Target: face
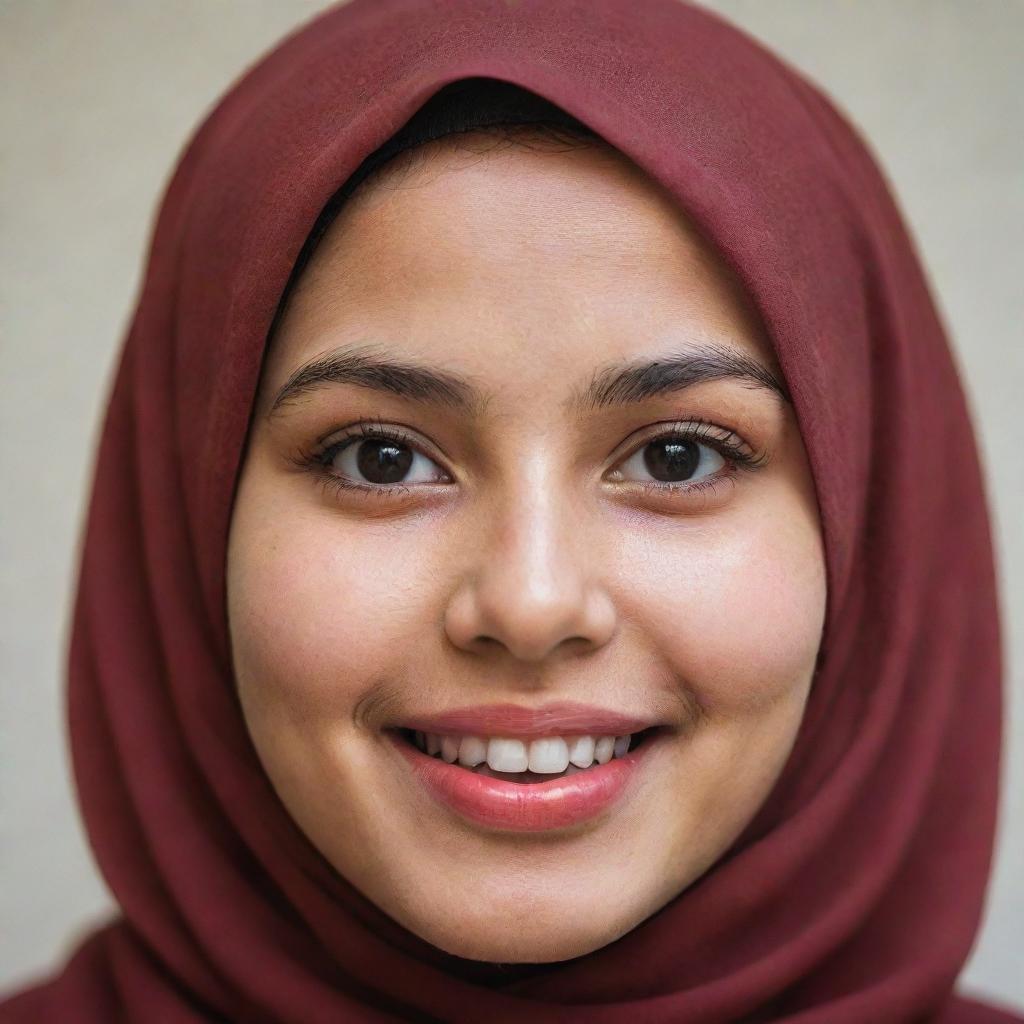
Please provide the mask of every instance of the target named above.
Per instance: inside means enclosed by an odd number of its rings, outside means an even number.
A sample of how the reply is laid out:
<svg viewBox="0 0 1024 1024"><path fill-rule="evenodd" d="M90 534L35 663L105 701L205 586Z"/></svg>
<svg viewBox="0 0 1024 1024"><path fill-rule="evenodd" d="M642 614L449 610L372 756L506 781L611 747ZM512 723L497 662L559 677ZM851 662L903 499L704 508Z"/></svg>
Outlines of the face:
<svg viewBox="0 0 1024 1024"><path fill-rule="evenodd" d="M823 548L813 483L792 408L772 384L783 378L741 288L660 188L615 150L511 147L470 155L444 141L432 144L400 181L367 181L326 234L295 292L267 356L233 513L228 554L228 609L236 677L247 725L268 776L293 819L342 876L400 924L442 950L479 961L541 963L584 955L629 932L706 872L752 819L785 764L803 715L823 627L826 592ZM411 728L457 708L462 716L432 726L447 737L439 756L417 750ZM580 737L643 732L643 743L600 764L609 747ZM376 370L374 360L440 373L440 380ZM448 761L459 752L470 762L484 750L489 762L475 768ZM599 763L566 766L564 750L587 762L593 748ZM599 721L598 712L622 713L635 723ZM588 706L559 718L561 701Z"/></svg>

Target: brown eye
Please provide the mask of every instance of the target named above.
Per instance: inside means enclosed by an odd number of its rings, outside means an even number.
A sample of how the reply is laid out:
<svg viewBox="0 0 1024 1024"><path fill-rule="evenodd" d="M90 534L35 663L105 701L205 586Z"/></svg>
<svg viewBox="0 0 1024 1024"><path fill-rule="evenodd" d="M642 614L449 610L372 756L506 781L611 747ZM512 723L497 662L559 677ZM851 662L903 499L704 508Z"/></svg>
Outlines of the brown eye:
<svg viewBox="0 0 1024 1024"><path fill-rule="evenodd" d="M649 441L621 465L619 473L650 473L654 481L668 484L689 482L715 473L726 465L724 457L711 446L685 437L671 435ZM631 475L626 479L637 479Z"/></svg>
<svg viewBox="0 0 1024 1024"><path fill-rule="evenodd" d="M443 476L443 471L430 459L402 440L390 437L369 437L357 436L333 446L334 454L324 461L340 474L358 483L381 485L435 482Z"/></svg>

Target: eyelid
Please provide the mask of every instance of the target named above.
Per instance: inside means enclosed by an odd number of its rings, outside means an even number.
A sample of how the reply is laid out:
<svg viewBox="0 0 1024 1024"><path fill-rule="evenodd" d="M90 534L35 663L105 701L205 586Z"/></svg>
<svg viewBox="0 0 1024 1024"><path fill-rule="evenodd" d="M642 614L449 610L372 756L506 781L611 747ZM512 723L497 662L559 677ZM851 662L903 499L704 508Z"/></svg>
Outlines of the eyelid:
<svg viewBox="0 0 1024 1024"><path fill-rule="evenodd" d="M622 458L629 457L635 451L634 444L639 447L674 433L702 440L707 437L719 444L744 453L753 458L759 457L755 448L735 431L702 417L672 419L649 424L630 435L620 444L629 446ZM417 433L403 425L390 423L378 417L367 419L361 420L347 427L335 428L317 442L313 450L313 454L321 454L328 449L344 442L351 442L353 438L393 438L407 444L426 457L436 461L429 448L435 449L446 459L450 458L441 446L423 441ZM639 440L636 435L646 435Z"/></svg>
<svg viewBox="0 0 1024 1024"><path fill-rule="evenodd" d="M431 447L447 459L447 454L437 445L432 445L421 439L419 435L403 425L393 424L375 416L369 420L365 419L345 427L336 429L317 442L311 454L318 457L333 448L352 443L360 439L392 439L401 442L425 457L436 463L437 459L431 452ZM445 469L446 475L452 475Z"/></svg>
<svg viewBox="0 0 1024 1024"><path fill-rule="evenodd" d="M744 458L757 459L761 457L756 449L737 432L705 418L677 418L648 425L631 435L623 444L630 444L626 458L632 455L637 449L651 442L675 435L683 436L713 446L718 445L742 455ZM634 441L638 434L642 435L639 441Z"/></svg>

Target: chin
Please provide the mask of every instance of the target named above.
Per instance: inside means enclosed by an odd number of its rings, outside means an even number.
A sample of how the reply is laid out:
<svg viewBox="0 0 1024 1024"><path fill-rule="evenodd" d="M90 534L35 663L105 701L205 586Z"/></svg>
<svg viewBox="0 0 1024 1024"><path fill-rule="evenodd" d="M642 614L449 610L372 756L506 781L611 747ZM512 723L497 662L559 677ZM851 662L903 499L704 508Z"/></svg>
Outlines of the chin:
<svg viewBox="0 0 1024 1024"><path fill-rule="evenodd" d="M523 930L499 912L474 928L412 928L424 940L448 953L466 959L495 963L548 963L568 960L585 955L610 943L635 926L628 923L619 928L609 927L603 929L591 927L582 932L579 926L585 924L586 908L581 908L579 915L573 915L576 928L554 927L546 923L532 929Z"/></svg>
<svg viewBox="0 0 1024 1024"><path fill-rule="evenodd" d="M519 936L511 940L508 936L493 934L482 936L451 935L439 940L427 940L447 952L466 959L496 963L547 963L563 961L584 955L608 943L604 940L589 939L584 942L579 935L535 936Z"/></svg>

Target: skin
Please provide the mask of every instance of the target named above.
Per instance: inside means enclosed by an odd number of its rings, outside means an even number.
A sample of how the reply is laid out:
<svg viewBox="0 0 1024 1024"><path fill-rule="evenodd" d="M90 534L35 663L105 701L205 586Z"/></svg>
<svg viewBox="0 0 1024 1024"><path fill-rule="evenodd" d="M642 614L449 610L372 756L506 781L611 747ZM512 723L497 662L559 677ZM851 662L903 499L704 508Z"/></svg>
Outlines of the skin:
<svg viewBox="0 0 1024 1024"><path fill-rule="evenodd" d="M710 341L752 357L781 378L772 352L742 290L667 194L624 156L604 145L578 149L492 147L473 154L443 139L421 149L411 166L370 178L333 223L298 285L266 359L233 513L228 554L228 602L234 664L245 718L262 763L289 813L341 875L407 929L451 954L494 962L549 962L584 955L629 932L706 872L752 819L783 767L801 723L821 638L826 596L824 551L812 478L792 407L774 394L733 379L710 381L636 404L571 413L562 404L610 361L678 353ZM560 698L651 716L673 730L649 755L627 798L590 824L545 833L513 834L471 824L432 800L381 732L408 715L504 701L533 706ZM313 357L365 347L465 376L490 396L476 416L350 384L314 388L267 414L279 387ZM714 490L644 491L661 483L642 460L645 448L678 421L711 420L714 439L732 432L768 460L755 470L732 472L702 437L700 477L718 478ZM379 422L411 434L419 451L399 490L379 494L356 466L359 441L324 466L298 465L323 440L334 444L354 425ZM371 487L368 491L330 490L321 483L331 473Z"/></svg>

